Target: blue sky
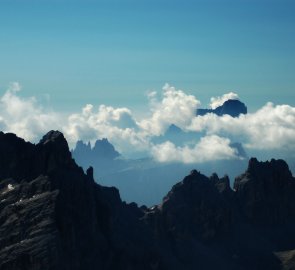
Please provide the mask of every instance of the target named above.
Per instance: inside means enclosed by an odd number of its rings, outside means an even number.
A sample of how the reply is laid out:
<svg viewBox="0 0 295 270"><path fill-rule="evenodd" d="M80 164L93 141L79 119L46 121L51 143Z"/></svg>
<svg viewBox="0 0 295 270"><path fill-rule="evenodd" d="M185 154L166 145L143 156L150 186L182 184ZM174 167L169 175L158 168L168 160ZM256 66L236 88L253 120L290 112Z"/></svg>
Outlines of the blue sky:
<svg viewBox="0 0 295 270"><path fill-rule="evenodd" d="M127 107L139 111L146 103L145 93L149 90L159 90L166 82L194 95L206 105L211 97L231 91L236 91L250 109L255 109L270 101L279 104L285 103L295 105L294 91L295 85L294 67L295 61L295 1L273 0L197 1L133 0L123 1L62 1L0 0L0 92L4 93L9 82L17 81L24 87L20 95L27 96L35 96L45 103L45 96L49 94L51 106L59 110L76 111L88 103Z"/></svg>

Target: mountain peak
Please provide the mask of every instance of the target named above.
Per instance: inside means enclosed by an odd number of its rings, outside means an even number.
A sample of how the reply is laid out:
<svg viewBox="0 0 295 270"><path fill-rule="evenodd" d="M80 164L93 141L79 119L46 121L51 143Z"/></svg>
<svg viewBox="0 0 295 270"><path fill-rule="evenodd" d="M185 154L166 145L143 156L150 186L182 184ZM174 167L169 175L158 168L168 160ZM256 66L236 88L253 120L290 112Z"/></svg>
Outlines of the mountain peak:
<svg viewBox="0 0 295 270"><path fill-rule="evenodd" d="M64 142L62 141L66 142L66 141L63 135L60 131L56 130L57 131L52 130L50 131L46 134L43 137L40 141L39 143L44 145L50 142Z"/></svg>
<svg viewBox="0 0 295 270"><path fill-rule="evenodd" d="M218 115L218 116L229 115L233 117L237 117L241 114L247 114L247 108L245 104L239 100L235 99L230 99L226 101L225 101L222 105L214 109L197 109L197 115L203 116L209 113L212 113Z"/></svg>
<svg viewBox="0 0 295 270"><path fill-rule="evenodd" d="M250 159L248 168L245 173L235 179L235 192L230 188L228 176L220 178L215 173L209 178L195 170L174 186L164 199L162 204L153 208L138 208L136 204L127 204L121 200L118 189L100 186L93 181L93 168L89 167L85 175L72 159L63 135L59 132L51 131L36 145L26 142L13 134L0 134L0 268L8 270L23 269L82 269L90 270L95 266L99 269L189 269L233 269L237 270L282 269L281 258L286 259L289 251L295 250L295 234L294 230L295 218L295 181L283 159L260 162L254 158ZM294 269L294 267L286 267L283 269Z"/></svg>
<svg viewBox="0 0 295 270"><path fill-rule="evenodd" d="M261 162L254 158L250 158L247 171L236 178L234 184L234 189L236 190L238 199L243 207L244 214L251 220L256 223L264 224L283 223L289 218L294 216L293 207L295 204L294 196L295 186L295 182L293 177L286 162L282 160L277 160L273 159L270 161Z"/></svg>

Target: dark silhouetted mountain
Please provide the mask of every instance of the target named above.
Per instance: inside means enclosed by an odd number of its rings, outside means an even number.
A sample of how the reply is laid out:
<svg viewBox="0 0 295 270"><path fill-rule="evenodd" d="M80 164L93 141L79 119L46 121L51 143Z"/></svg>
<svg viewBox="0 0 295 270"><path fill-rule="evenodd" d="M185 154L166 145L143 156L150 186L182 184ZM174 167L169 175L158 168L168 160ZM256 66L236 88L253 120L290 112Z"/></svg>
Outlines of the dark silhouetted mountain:
<svg viewBox="0 0 295 270"><path fill-rule="evenodd" d="M238 100L235 100L231 99L226 101L222 105L214 109L197 109L197 115L203 116L209 113L213 113L219 116L226 115L226 114L231 116L233 117L237 117L241 114L247 114L247 108L245 104Z"/></svg>
<svg viewBox="0 0 295 270"><path fill-rule="evenodd" d="M134 204L128 205L122 202L117 189L102 187L95 183L90 168L87 175L84 174L82 168L78 167L73 160L66 141L60 132L51 131L36 145L26 142L12 134L0 134L0 269L26 270L31 269L131 269L140 269L142 265L149 264L154 253L149 234L141 228L140 222L143 212Z"/></svg>
<svg viewBox="0 0 295 270"><path fill-rule="evenodd" d="M282 160L272 160L268 162L259 162L252 157L245 173L236 178L233 191L230 186L228 177L219 178L217 174L208 177L195 170L174 186L164 198L162 203L151 208L144 207L138 208L135 203L127 204L121 200L117 189L104 187L95 183L93 177L93 168L89 168L86 175L73 160L66 141L59 131L51 131L36 145L26 142L12 134L0 133L0 270L55 269L120 269L175 270L180 269L229 270L294 269L295 241L295 180L290 172L287 164Z"/></svg>

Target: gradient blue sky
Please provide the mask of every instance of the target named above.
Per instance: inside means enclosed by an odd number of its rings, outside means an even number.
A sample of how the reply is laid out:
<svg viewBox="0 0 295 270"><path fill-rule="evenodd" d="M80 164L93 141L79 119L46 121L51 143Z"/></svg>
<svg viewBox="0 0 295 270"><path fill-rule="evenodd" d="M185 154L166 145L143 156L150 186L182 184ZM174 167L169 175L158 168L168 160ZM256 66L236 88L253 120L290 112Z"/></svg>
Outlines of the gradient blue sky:
<svg viewBox="0 0 295 270"><path fill-rule="evenodd" d="M274 0L215 0L200 1L137 0L78 1L30 0L0 0L0 90L2 95L10 81L18 81L24 88L20 94L24 96L36 96L45 102L45 95L50 95L51 105L58 110L73 111L78 110L87 103L129 107L138 111L146 102L145 93L149 90L160 90L166 82L196 96L205 106L211 97L231 91L237 92L250 109L255 109L270 101L279 104L286 103L295 106L295 1Z"/></svg>

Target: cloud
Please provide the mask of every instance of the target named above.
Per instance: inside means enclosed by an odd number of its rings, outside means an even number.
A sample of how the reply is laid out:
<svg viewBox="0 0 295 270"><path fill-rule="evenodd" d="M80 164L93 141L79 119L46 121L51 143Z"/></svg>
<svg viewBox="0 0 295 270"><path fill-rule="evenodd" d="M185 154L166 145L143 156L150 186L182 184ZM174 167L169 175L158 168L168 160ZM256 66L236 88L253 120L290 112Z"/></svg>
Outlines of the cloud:
<svg viewBox="0 0 295 270"><path fill-rule="evenodd" d="M53 112L50 108L42 106L39 100L34 97L25 98L21 96L21 85L15 82L10 84L8 89L0 98L0 129L6 132L12 132L35 143L50 129L59 129L64 133L71 147L75 146L76 140L93 141L106 137L123 155L131 157L135 154L143 156L149 155L162 162L175 161L189 163L220 159L236 158L235 150L230 147L230 142L241 142L251 156L251 151L270 151L294 153L295 147L295 108L288 105L276 105L268 103L255 112L235 118L225 115L220 117L214 114L209 114L202 116L195 116L196 110L200 103L197 98L166 84L161 93L155 91L148 93L148 100L150 108L150 115L138 120L131 110L125 107L115 108L111 106L87 104L78 112L65 114L64 112ZM170 124L175 124L186 132L196 132L196 137L193 145L188 142L184 142L181 148L168 141L158 145L152 143L154 137L164 134ZM237 94L229 93L217 98L212 98L211 102L215 104L229 98L238 98Z"/></svg>
<svg viewBox="0 0 295 270"><path fill-rule="evenodd" d="M37 101L34 97L28 98L22 98L17 95L21 90L20 83L14 82L10 84L8 89L0 99L0 126L2 130L15 133L20 136L28 140L33 141L40 137L40 134L43 134L49 130L54 128L57 129L61 128L61 125L57 124L59 123L60 116L52 112L47 111L45 112L42 107L38 105Z"/></svg>
<svg viewBox="0 0 295 270"><path fill-rule="evenodd" d="M163 162L170 162L193 163L200 163L208 161L220 160L238 158L236 150L230 147L230 143L231 143L229 139L220 137L215 135L209 135L211 136L202 137L200 141L192 147L188 146L181 147L177 147L172 143L168 141L162 144L152 146L152 154L154 158L158 161Z"/></svg>
<svg viewBox="0 0 295 270"><path fill-rule="evenodd" d="M224 102L231 99L235 99L233 100L239 99L239 98L237 94L233 92L230 92L225 94L220 97L219 96L217 97L211 97L210 101L211 101L210 105L211 109L215 109L220 106L223 105Z"/></svg>
<svg viewBox="0 0 295 270"><path fill-rule="evenodd" d="M245 115L242 115L238 118L234 118L227 115L220 117L216 115L210 114L203 116L199 116L193 119L191 126L186 128L189 130L199 132L206 132L206 134L217 134L230 137L243 143L247 148L252 149L265 150L282 149L286 150L295 148L295 108L288 105L275 105L269 102L256 112Z"/></svg>
<svg viewBox="0 0 295 270"><path fill-rule="evenodd" d="M193 95L189 95L185 94L182 90L177 90L173 87L166 83L163 89L161 100L157 99L157 92L152 92L148 94L152 114L150 118L144 119L139 123L140 127L151 135L162 135L166 130L170 124L174 124L181 128L184 128L190 124L196 113L196 108L201 104Z"/></svg>
<svg viewBox="0 0 295 270"><path fill-rule="evenodd" d="M96 111L93 105L88 104L81 110L83 112L69 115L64 132L70 143L74 144L77 140L82 139L85 141L89 141L93 142L99 138L108 138L120 152L128 153L138 151L138 152L147 150L149 142L144 135L139 129L135 119L134 119L130 110L126 108L114 108L110 106L100 105Z"/></svg>

